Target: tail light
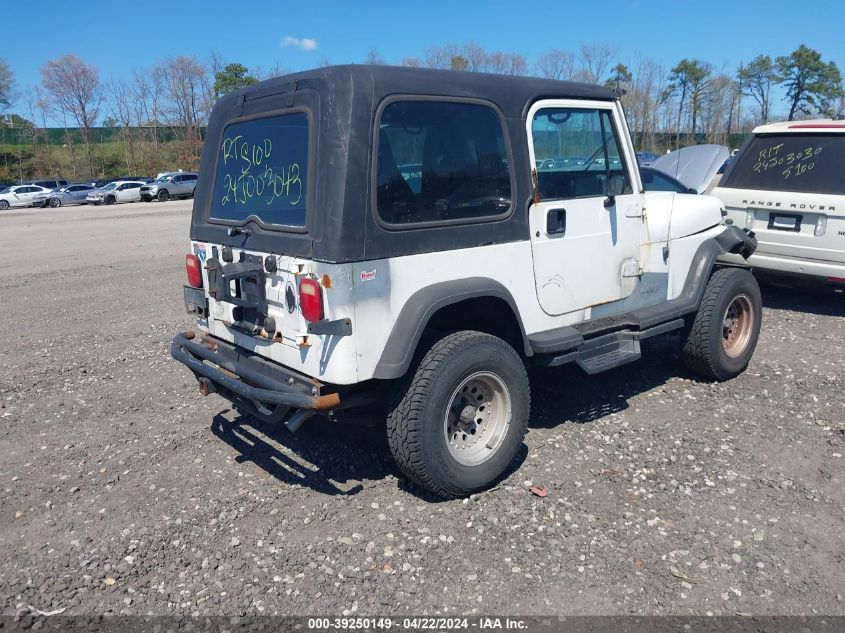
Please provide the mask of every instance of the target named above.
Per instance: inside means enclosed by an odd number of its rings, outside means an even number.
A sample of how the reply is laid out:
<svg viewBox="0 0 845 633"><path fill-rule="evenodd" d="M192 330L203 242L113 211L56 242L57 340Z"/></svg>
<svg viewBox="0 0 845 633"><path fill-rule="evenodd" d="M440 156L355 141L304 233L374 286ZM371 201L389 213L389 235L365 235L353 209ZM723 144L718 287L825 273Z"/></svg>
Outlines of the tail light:
<svg viewBox="0 0 845 633"><path fill-rule="evenodd" d="M321 287L316 280L308 278L301 278L299 285L299 301L302 314L305 319L310 322L316 322L322 320L323 316L323 308Z"/></svg>
<svg viewBox="0 0 845 633"><path fill-rule="evenodd" d="M189 285L195 288L202 288L202 278L200 262L196 254L187 254L185 258L187 277Z"/></svg>

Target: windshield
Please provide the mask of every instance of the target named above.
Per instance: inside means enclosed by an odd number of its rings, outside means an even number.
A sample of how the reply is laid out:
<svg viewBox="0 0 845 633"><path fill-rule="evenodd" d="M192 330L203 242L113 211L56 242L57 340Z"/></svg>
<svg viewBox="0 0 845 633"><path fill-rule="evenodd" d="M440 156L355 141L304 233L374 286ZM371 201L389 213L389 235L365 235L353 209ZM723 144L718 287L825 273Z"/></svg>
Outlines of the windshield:
<svg viewBox="0 0 845 633"><path fill-rule="evenodd" d="M173 177L169 175L165 176L161 176L154 181L157 183L162 183L170 181Z"/></svg>
<svg viewBox="0 0 845 633"><path fill-rule="evenodd" d="M252 216L265 224L305 227L306 213L308 150L308 116L304 113L298 112L235 123L227 127L219 149L212 204L211 217L219 220L241 222Z"/></svg>
<svg viewBox="0 0 845 633"><path fill-rule="evenodd" d="M808 193L821 193L845 195L845 181L842 177L841 166L845 161L845 134L795 134L756 135L735 158L720 186L729 188Z"/></svg>
<svg viewBox="0 0 845 633"><path fill-rule="evenodd" d="M115 188L116 184L117 183L112 182L105 185L100 189L105 190L110 190Z"/></svg>
<svg viewBox="0 0 845 633"><path fill-rule="evenodd" d="M0 188L0 194L10 193L10 187L2 187L4 188Z"/></svg>

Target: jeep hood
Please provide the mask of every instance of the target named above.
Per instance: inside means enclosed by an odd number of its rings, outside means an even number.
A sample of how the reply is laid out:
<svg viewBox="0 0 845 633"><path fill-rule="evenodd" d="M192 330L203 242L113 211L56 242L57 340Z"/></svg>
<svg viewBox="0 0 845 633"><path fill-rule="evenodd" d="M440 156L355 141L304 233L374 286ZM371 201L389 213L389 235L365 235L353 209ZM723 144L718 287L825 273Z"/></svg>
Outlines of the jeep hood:
<svg viewBox="0 0 845 633"><path fill-rule="evenodd" d="M730 155L729 149L725 146L710 144L705 144L686 147L675 150L657 158L649 166L666 174L680 181L684 186L694 189L699 193L704 193L718 170Z"/></svg>

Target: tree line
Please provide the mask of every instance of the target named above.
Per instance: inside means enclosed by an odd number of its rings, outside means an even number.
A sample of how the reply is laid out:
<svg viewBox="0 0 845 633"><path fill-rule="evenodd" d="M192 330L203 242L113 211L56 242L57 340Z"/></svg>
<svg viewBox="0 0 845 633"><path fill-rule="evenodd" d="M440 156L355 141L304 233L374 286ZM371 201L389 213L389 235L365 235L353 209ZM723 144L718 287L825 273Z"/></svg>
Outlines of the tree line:
<svg viewBox="0 0 845 633"><path fill-rule="evenodd" d="M196 169L204 130L214 101L225 93L285 72L278 66L266 70L250 69L212 53L206 60L193 56L176 56L122 78L103 80L97 68L72 54L48 61L40 68L41 83L19 91L11 67L0 59L0 112L15 113L0 118L0 129L14 127L25 134L26 146L10 151L0 135L0 178L30 175L64 174L71 178L137 173L151 174L176 167ZM754 125L780 118L835 116L845 111L845 98L840 71L835 62L824 60L819 52L802 45L788 55L774 57L762 54L732 70L718 69L705 60L683 58L671 67L642 54L621 62L619 51L603 43L583 44L576 50L551 49L530 63L520 52L489 50L474 42L431 46L420 56L391 61L404 66L544 77L608 85L620 93L638 149L657 151L701 141L726 144L737 134L747 133ZM100 126L118 130L118 141L106 144L94 136ZM60 122L63 133L60 147L48 133L48 122ZM389 63L373 48L362 61L368 64ZM779 110L775 97L780 93L783 107Z"/></svg>

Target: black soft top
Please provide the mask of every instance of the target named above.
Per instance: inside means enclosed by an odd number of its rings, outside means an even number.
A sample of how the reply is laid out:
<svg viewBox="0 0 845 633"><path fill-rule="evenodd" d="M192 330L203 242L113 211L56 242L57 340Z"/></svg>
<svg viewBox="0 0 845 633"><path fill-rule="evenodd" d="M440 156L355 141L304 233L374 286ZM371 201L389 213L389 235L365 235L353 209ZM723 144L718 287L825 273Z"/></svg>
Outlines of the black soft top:
<svg viewBox="0 0 845 633"><path fill-rule="evenodd" d="M402 67L367 65L345 65L320 68L269 79L221 97L215 106L210 119L202 155L191 230L192 239L280 254L286 254L333 262L349 262L528 239L527 206L531 193L529 154L525 134L525 115L535 101L548 98L615 101L616 92L601 86L539 78ZM382 100L398 96L486 101L500 112L511 146L514 211L505 220L473 225L387 230L375 222L371 197L372 148L376 113ZM233 122L297 109L308 111L311 121L307 228L303 231L263 229L252 221L246 223L249 235L227 236L228 225L209 220L216 164L225 127Z"/></svg>

